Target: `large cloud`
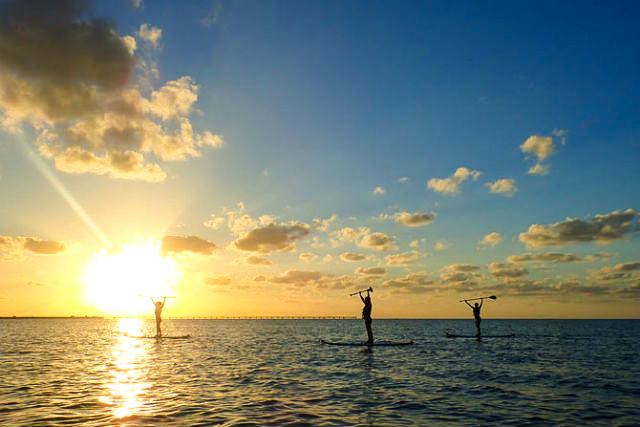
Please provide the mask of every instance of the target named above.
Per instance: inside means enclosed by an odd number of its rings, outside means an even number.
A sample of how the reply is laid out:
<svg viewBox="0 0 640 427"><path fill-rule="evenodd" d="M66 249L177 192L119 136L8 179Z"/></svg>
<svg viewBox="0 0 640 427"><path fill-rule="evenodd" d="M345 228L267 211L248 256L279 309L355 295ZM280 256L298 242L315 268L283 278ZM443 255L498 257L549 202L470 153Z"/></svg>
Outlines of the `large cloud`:
<svg viewBox="0 0 640 427"><path fill-rule="evenodd" d="M526 233L519 233L519 240L527 245L527 248L540 248L548 246L562 246L580 242L594 242L598 244L607 244L628 237L634 230L634 220L639 214L631 208L621 212L615 211L609 214L596 215L594 219L588 220L576 218L568 218L563 221L547 226L532 224Z"/></svg>
<svg viewBox="0 0 640 427"><path fill-rule="evenodd" d="M164 236L162 239L161 251L164 253L174 253L189 252L204 255L210 255L217 247L215 244L207 240L194 236Z"/></svg>
<svg viewBox="0 0 640 427"><path fill-rule="evenodd" d="M460 167L450 177L444 178L432 178L427 182L427 187L437 192L446 193L458 193L460 185L470 177L475 181L479 178L482 172L475 170L470 170L465 167Z"/></svg>
<svg viewBox="0 0 640 427"><path fill-rule="evenodd" d="M24 259L26 253L32 253L38 255L57 255L65 252L69 249L65 243L50 240L46 240L30 237L26 237L20 236L16 237L4 236L0 235L0 261L19 261Z"/></svg>
<svg viewBox="0 0 640 427"><path fill-rule="evenodd" d="M241 237L232 243L232 248L241 251L262 253L266 254L274 251L287 252L291 251L295 249L295 241L310 234L311 228L308 224L297 222L285 224L270 224L264 227L255 229L246 233L243 233Z"/></svg>
<svg viewBox="0 0 640 427"><path fill-rule="evenodd" d="M589 277L590 279L598 281L614 281L627 280L635 278L640 278L640 274L637 273L640 271L640 262L631 262L629 263L624 263L618 264L612 267L604 267L591 273Z"/></svg>
<svg viewBox="0 0 640 427"><path fill-rule="evenodd" d="M491 263L487 266L492 275L497 278L506 279L520 278L529 274L527 270L523 268L518 267L513 264Z"/></svg>
<svg viewBox="0 0 640 427"><path fill-rule="evenodd" d="M39 133L37 141L41 154L52 159L59 170L71 173L90 173L106 175L112 178L129 179L157 182L165 179L166 174L157 162L183 160L190 156L198 156L203 146L220 146L223 142L221 137L208 131L201 133L194 132L189 116L198 97L198 87L189 76L180 77L153 90L148 81L131 79L137 66L145 62L134 56L136 43L132 36L121 37L107 21L90 17L91 11L86 1L61 0L53 5L40 0L6 1L0 8L0 124L12 132L21 132L24 125L30 125ZM146 27L140 34L156 42L161 30Z"/></svg>

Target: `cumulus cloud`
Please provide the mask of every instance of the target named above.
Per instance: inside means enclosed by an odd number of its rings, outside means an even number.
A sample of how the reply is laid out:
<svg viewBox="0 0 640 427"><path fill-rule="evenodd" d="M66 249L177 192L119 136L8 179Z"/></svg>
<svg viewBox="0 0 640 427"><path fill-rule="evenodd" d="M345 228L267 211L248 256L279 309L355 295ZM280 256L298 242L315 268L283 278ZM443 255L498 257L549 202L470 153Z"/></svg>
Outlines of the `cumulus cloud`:
<svg viewBox="0 0 640 427"><path fill-rule="evenodd" d="M405 212L399 212L394 215L395 222L403 225L409 227L415 227L424 226L430 224L433 220L435 216L434 214L430 213L417 212L413 213Z"/></svg>
<svg viewBox="0 0 640 427"><path fill-rule="evenodd" d="M368 256L363 254L357 253L343 253L340 255L340 259L345 262L356 262L360 261L365 260L369 257Z"/></svg>
<svg viewBox="0 0 640 427"><path fill-rule="evenodd" d="M465 167L460 167L450 177L444 178L431 178L427 183L427 187L437 192L446 193L458 193L460 185L470 177L475 181L481 176L482 172L475 170L471 170Z"/></svg>
<svg viewBox="0 0 640 427"><path fill-rule="evenodd" d="M278 276L274 277L270 279L271 282L276 283L293 284L299 286L305 286L320 279L323 275L319 272L315 271L305 271L291 270Z"/></svg>
<svg viewBox="0 0 640 427"><path fill-rule="evenodd" d="M203 255L210 255L217 247L215 244L207 240L194 236L165 236L162 238L161 251L164 253L177 253L188 252Z"/></svg>
<svg viewBox="0 0 640 427"><path fill-rule="evenodd" d="M43 7L35 0L5 2L0 8L0 125L12 132L20 133L28 125L38 134L36 142L42 155L52 159L57 169L70 173L94 173L117 179L127 179L157 182L165 179L166 175L158 161L174 161L200 155L199 147L210 144L216 137L212 132L196 133L193 129L189 116L198 97L198 87L190 76L184 76L169 82L154 90L133 79L137 64L144 62L135 57L136 43L132 36L121 36L109 22L93 17L88 2L67 0L56 3L56 7ZM158 33L149 27L149 38Z"/></svg>
<svg viewBox="0 0 640 427"><path fill-rule="evenodd" d="M300 239L310 234L311 228L308 224L297 222L292 223L272 224L267 225L242 234L240 238L231 243L232 248L241 251L262 253L266 254L274 251L285 252L289 252L294 250L296 240Z"/></svg>
<svg viewBox="0 0 640 427"><path fill-rule="evenodd" d="M378 186L377 187L376 186L372 192L374 195L382 195L386 193L386 189L384 187Z"/></svg>
<svg viewBox="0 0 640 427"><path fill-rule="evenodd" d="M507 279L518 278L528 275L528 270L516 266L513 264L491 263L487 266L489 270L494 277L499 278Z"/></svg>
<svg viewBox="0 0 640 427"><path fill-rule="evenodd" d="M355 270L355 273L359 275L370 276L381 276L385 274L386 274L386 269L382 267L374 267L366 268L360 267Z"/></svg>
<svg viewBox="0 0 640 427"><path fill-rule="evenodd" d="M513 195L517 190L515 180L510 178L506 178L502 179L499 179L493 182L488 182L484 184L489 188L491 193L501 194L509 197Z"/></svg>
<svg viewBox="0 0 640 427"><path fill-rule="evenodd" d="M612 267L604 267L596 271L594 271L590 274L589 279L599 281L615 281L628 280L634 278L640 278L637 272L640 271L640 262L631 262L629 263L624 263L618 264Z"/></svg>
<svg viewBox="0 0 640 427"><path fill-rule="evenodd" d="M273 263L268 259L263 257L257 256L253 256L253 255L243 259L243 263L246 265L253 266L260 266L269 267L273 265Z"/></svg>
<svg viewBox="0 0 640 427"><path fill-rule="evenodd" d="M446 249L448 246L446 243L442 242L436 242L434 246L434 250L439 251Z"/></svg>
<svg viewBox="0 0 640 427"><path fill-rule="evenodd" d="M420 246L420 242L418 240L414 240L410 242L409 246L415 248Z"/></svg>
<svg viewBox="0 0 640 427"><path fill-rule="evenodd" d="M408 177L402 177L398 179L398 182L402 184L408 183L410 180L410 178Z"/></svg>
<svg viewBox="0 0 640 427"><path fill-rule="evenodd" d="M365 248L374 249L380 251L384 251L388 250L392 248L395 241L395 238L387 235L381 232L374 232L366 235L358 242L358 246Z"/></svg>
<svg viewBox="0 0 640 427"><path fill-rule="evenodd" d="M440 278L441 282L446 284L450 284L461 287L470 287L475 285L477 280L480 276L479 272L481 267L467 264L452 264L441 268Z"/></svg>
<svg viewBox="0 0 640 427"><path fill-rule="evenodd" d="M203 281L206 285L223 286L228 285L232 283L232 279L229 276L225 275L221 275L219 276L213 276L204 278Z"/></svg>
<svg viewBox="0 0 640 427"><path fill-rule="evenodd" d="M594 254L583 257L578 255L561 253L548 252L544 253L530 253L518 255L511 255L505 260L510 263L523 263L528 262L551 263L555 264L560 263L592 262L598 259L607 258L611 256L607 254Z"/></svg>
<svg viewBox="0 0 640 427"><path fill-rule="evenodd" d="M533 135L528 138L520 147L523 153L527 153L533 155L538 162L528 170L528 174L535 175L546 175L550 172L550 168L542 162L555 153L553 138L552 137L548 137ZM564 131L559 131L563 133L559 134L564 144Z"/></svg>
<svg viewBox="0 0 640 427"><path fill-rule="evenodd" d="M386 261L387 261L387 265L408 265L413 263L418 260L420 255L418 251L412 249L412 251L396 254L389 255L385 257Z"/></svg>
<svg viewBox="0 0 640 427"><path fill-rule="evenodd" d="M139 38L148 42L157 48L160 39L162 35L162 31L159 27L154 27L148 24L141 24L138 31L136 34Z"/></svg>
<svg viewBox="0 0 640 427"><path fill-rule="evenodd" d="M51 240L45 240L37 238L18 236L19 237L4 236L0 235L0 261L20 261L24 259L26 254L30 253L38 255L57 255L66 252L68 249L67 244Z"/></svg>
<svg viewBox="0 0 640 427"><path fill-rule="evenodd" d="M485 235L483 239L478 243L481 245L494 247L500 243L502 239L500 233L496 232L492 232L486 235Z"/></svg>
<svg viewBox="0 0 640 427"><path fill-rule="evenodd" d="M209 220L205 221L203 224L205 227L213 229L217 229L225 222L225 218L223 217L218 217L212 214Z"/></svg>
<svg viewBox="0 0 640 427"><path fill-rule="evenodd" d="M540 164L542 163L538 163L531 167L530 167L527 173L531 175L548 175L550 172L550 168L548 165Z"/></svg>
<svg viewBox="0 0 640 427"><path fill-rule="evenodd" d="M549 246L563 246L581 242L593 242L603 245L628 237L634 231L634 221L639 214L631 208L624 211L614 211L608 214L596 215L594 219L586 220L575 218L567 218L563 221L548 226L532 224L526 232L519 234L519 240L526 244L527 248L534 249Z"/></svg>
<svg viewBox="0 0 640 427"><path fill-rule="evenodd" d="M390 289L395 293L419 294L435 291L434 281L429 279L427 272L416 272L414 273L409 273L404 277L392 279L383 282L383 287Z"/></svg>
<svg viewBox="0 0 640 427"><path fill-rule="evenodd" d="M328 218L327 219L315 218L313 220L313 224L316 229L320 231L326 232L332 223L336 221L338 217L335 213Z"/></svg>
<svg viewBox="0 0 640 427"><path fill-rule="evenodd" d="M301 253L298 258L302 261L305 262L309 262L314 260L318 258L318 257L316 254L308 252L304 252L306 253Z"/></svg>
<svg viewBox="0 0 640 427"><path fill-rule="evenodd" d="M338 241L341 242L352 242L370 233L370 229L366 227L360 227L356 229L349 227L345 227L330 234Z"/></svg>

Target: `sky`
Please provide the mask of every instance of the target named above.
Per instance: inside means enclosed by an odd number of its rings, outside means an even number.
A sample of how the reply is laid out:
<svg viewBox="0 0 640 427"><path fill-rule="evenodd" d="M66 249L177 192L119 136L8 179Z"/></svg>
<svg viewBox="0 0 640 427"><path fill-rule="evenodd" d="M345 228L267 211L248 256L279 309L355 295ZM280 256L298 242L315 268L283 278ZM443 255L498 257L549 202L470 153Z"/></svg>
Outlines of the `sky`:
<svg viewBox="0 0 640 427"><path fill-rule="evenodd" d="M472 316L460 299L497 295L483 306L484 318L640 318L639 162L640 158L640 29L635 22L640 6L634 1L562 3L553 2L229 1L27 1L0 1L0 316L153 316L148 296L169 296L164 317L255 316L359 316L363 303L350 293L372 287L373 318L451 318Z"/></svg>

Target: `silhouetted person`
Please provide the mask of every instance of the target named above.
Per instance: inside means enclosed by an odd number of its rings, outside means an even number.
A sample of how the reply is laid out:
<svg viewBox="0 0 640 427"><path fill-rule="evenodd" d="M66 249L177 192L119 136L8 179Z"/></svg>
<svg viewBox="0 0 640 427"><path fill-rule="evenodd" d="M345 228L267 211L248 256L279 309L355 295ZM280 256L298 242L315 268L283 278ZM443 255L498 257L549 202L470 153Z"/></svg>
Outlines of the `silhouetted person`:
<svg viewBox="0 0 640 427"><path fill-rule="evenodd" d="M483 303L482 299L479 305L477 301L473 306L466 301L465 302L468 306L472 308L474 317L475 324L477 331L477 337L480 337L481 335L480 323L481 323L480 311Z"/></svg>
<svg viewBox="0 0 640 427"><path fill-rule="evenodd" d="M150 296L152 302L155 306L155 310L156 328L157 332L156 335L157 337L161 337L161 316L162 310L166 301L166 297L163 298L163 301L154 301L152 296L151 298Z"/></svg>
<svg viewBox="0 0 640 427"><path fill-rule="evenodd" d="M372 308L371 298L368 289L367 292L367 296L363 298L362 295L362 291L358 293L364 305L362 312L362 317L364 320L368 338L367 343L373 343L374 341L372 330L371 326L372 322L371 314Z"/></svg>

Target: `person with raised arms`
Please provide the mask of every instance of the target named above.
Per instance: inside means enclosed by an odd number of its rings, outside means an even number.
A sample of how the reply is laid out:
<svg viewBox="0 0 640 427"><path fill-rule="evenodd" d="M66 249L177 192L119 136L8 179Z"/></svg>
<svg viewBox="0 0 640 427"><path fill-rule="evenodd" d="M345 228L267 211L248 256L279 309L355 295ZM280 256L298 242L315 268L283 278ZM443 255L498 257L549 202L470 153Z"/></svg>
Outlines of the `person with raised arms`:
<svg viewBox="0 0 640 427"><path fill-rule="evenodd" d="M155 301L152 296L150 298L155 307L156 330L157 331L156 336L157 337L161 337L161 316L162 310L166 301L166 296L165 298L164 296L162 301Z"/></svg>
<svg viewBox="0 0 640 427"><path fill-rule="evenodd" d="M477 331L477 338L481 337L481 333L480 324L481 322L480 311L483 304L483 299L480 299L480 304L476 303L472 306L468 301L464 301L473 311L474 320Z"/></svg>
<svg viewBox="0 0 640 427"><path fill-rule="evenodd" d="M362 295L363 290L358 293L364 305L362 312L362 317L364 320L368 339L366 343L372 344L374 341L372 330L372 317L371 319L372 306L370 294L371 288L366 290L367 294L365 298Z"/></svg>

